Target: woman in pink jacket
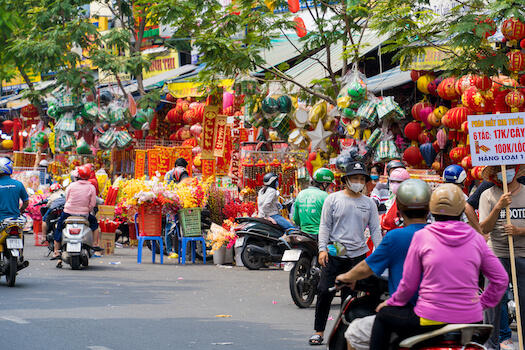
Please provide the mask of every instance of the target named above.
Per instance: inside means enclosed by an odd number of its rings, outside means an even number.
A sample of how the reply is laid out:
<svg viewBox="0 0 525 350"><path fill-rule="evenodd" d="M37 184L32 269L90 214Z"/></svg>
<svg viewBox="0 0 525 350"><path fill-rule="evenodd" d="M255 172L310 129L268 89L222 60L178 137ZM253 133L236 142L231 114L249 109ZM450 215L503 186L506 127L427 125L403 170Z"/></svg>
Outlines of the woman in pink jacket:
<svg viewBox="0 0 525 350"><path fill-rule="evenodd" d="M388 348L392 333L396 333L402 338L433 330L446 324L473 323L481 323L483 319L483 310L495 306L500 300L508 285L508 277L501 263L494 255L482 236L466 223L459 220L465 206L464 195L455 184L444 184L437 188L431 196L430 209L435 218L436 222L415 233L411 242L404 265L402 279L397 290L389 299L378 306L378 312L372 331L370 350L383 350ZM489 279L490 283L483 293L479 295L478 280L480 271ZM414 308L407 304L417 290L420 296Z"/></svg>

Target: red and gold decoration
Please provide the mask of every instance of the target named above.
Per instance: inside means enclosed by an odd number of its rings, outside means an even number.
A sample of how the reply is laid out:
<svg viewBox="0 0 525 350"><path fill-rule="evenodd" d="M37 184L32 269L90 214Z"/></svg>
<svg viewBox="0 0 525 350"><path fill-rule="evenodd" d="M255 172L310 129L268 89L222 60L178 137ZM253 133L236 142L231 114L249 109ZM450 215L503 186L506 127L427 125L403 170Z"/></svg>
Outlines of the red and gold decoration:
<svg viewBox="0 0 525 350"><path fill-rule="evenodd" d="M220 108L221 107L215 106L204 106L204 115L202 143L202 147L201 160L215 160L214 152L215 132L215 125L216 121Z"/></svg>
<svg viewBox="0 0 525 350"><path fill-rule="evenodd" d="M135 153L135 170L134 175L135 179L143 177L145 174L146 159L147 151L145 150L136 150Z"/></svg>
<svg viewBox="0 0 525 350"><path fill-rule="evenodd" d="M518 50L513 50L506 54L509 59L508 65L510 72L511 70L511 76L514 80L518 78L518 73L523 70L525 69L525 55Z"/></svg>
<svg viewBox="0 0 525 350"><path fill-rule="evenodd" d="M520 21L514 17L511 17L503 22L501 29L502 33L508 41L507 42L507 46L516 46L519 40L525 37L525 25Z"/></svg>
<svg viewBox="0 0 525 350"><path fill-rule="evenodd" d="M518 112L520 107L524 105L525 101L525 97L522 92L518 90L514 90L510 92L505 96L505 103L511 108L511 112Z"/></svg>

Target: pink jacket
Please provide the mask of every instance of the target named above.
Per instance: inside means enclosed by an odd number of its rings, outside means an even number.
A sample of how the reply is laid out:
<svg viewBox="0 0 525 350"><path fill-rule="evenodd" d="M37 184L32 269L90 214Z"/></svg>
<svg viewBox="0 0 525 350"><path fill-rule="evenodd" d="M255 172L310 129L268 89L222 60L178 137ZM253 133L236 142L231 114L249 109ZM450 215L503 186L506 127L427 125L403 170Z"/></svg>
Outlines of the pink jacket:
<svg viewBox="0 0 525 350"><path fill-rule="evenodd" d="M411 242L404 265L402 279L397 290L386 303L390 306L404 306L419 288L419 297L414 311L419 316L430 320L448 323L473 323L482 321L483 317L482 311L496 305L501 299L508 285L508 275L500 262L487 245L483 237L466 223L457 221L447 221L445 222L436 222L415 233ZM491 281L482 294L478 295L478 286L479 270Z"/></svg>
<svg viewBox="0 0 525 350"><path fill-rule="evenodd" d="M64 212L71 214L88 214L92 211L96 204L96 192L95 188L92 183L86 180L79 180L69 185L66 190L66 203L64 207Z"/></svg>

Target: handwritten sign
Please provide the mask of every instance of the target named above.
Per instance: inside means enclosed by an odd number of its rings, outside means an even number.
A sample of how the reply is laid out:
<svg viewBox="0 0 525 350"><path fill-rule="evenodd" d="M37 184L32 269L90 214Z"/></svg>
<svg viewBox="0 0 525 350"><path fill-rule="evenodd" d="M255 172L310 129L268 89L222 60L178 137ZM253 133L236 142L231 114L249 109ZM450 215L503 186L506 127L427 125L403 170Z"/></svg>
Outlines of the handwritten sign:
<svg viewBox="0 0 525 350"><path fill-rule="evenodd" d="M477 115L468 116L468 123L472 161L473 166L505 165L518 164L525 164L525 123L524 119L525 115L520 113L507 113L505 114Z"/></svg>

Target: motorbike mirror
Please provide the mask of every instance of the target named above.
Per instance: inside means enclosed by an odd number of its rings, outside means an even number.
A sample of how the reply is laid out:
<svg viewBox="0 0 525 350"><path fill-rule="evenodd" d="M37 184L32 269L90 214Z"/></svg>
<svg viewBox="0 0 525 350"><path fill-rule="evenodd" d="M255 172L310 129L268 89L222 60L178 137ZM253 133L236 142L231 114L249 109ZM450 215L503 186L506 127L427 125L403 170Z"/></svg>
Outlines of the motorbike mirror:
<svg viewBox="0 0 525 350"><path fill-rule="evenodd" d="M28 194L29 195L31 196L35 194L35 191L31 188L26 188L26 190Z"/></svg>
<svg viewBox="0 0 525 350"><path fill-rule="evenodd" d="M68 186L69 185L71 180L68 178L67 178L63 180L62 185L64 188Z"/></svg>

